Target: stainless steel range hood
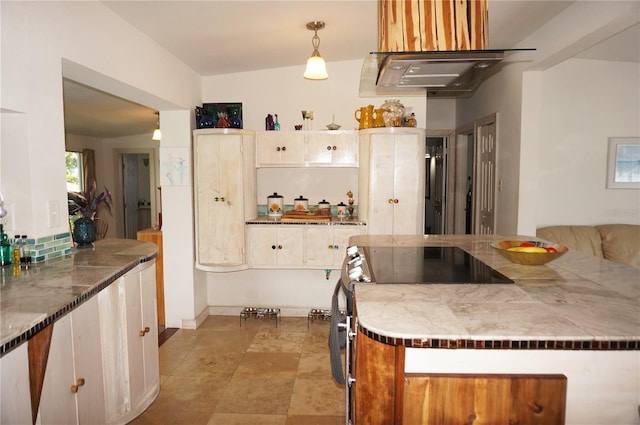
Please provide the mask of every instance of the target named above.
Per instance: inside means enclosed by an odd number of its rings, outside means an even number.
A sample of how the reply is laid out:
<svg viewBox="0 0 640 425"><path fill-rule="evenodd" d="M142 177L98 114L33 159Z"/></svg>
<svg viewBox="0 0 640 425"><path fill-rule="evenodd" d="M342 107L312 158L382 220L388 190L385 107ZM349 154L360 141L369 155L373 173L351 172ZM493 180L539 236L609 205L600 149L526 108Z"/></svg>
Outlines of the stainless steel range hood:
<svg viewBox="0 0 640 425"><path fill-rule="evenodd" d="M498 70L496 66L510 53L536 49L510 49L506 50L483 50L408 52L372 52L366 57L363 65L360 83L360 96L395 95L414 95L427 93L427 97L453 98L458 97L469 97L484 80Z"/></svg>

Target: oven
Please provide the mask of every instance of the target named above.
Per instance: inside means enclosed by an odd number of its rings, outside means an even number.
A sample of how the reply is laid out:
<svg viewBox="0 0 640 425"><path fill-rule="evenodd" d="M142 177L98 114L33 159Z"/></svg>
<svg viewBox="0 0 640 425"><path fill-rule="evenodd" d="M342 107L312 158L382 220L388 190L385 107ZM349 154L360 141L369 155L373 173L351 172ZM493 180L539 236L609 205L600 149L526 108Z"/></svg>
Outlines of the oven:
<svg viewBox="0 0 640 425"><path fill-rule="evenodd" d="M347 248L341 271L341 276L335 287L332 299L332 310L329 340L332 374L337 383L345 385L346 425L356 425L353 421L353 395L357 381L354 371L356 347L357 314L354 315L353 295L357 285L401 284L512 284L513 281L457 246L364 246L351 246ZM345 356L345 371L342 370L342 350ZM338 307L344 294L344 311Z"/></svg>

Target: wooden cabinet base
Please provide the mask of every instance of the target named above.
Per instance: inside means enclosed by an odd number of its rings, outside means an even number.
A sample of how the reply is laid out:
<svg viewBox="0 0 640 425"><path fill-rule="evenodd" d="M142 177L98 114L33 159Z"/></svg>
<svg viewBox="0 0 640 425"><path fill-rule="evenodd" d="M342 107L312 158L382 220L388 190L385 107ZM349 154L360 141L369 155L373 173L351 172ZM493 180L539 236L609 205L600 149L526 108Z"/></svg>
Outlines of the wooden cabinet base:
<svg viewBox="0 0 640 425"><path fill-rule="evenodd" d="M564 424L565 417L567 378L563 375L495 375L437 374L407 374L405 378L404 393L403 423L414 424L470 424L477 425L500 424L536 425L549 425Z"/></svg>

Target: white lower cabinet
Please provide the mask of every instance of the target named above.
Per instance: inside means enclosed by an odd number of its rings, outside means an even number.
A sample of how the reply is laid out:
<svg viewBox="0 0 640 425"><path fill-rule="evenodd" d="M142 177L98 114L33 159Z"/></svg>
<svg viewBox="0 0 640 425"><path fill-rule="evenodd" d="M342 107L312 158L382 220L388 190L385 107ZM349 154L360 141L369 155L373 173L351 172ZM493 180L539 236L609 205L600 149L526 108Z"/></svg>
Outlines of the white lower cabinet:
<svg viewBox="0 0 640 425"><path fill-rule="evenodd" d="M143 412L155 399L159 391L159 366L155 274L155 259L139 265L70 312L53 322L50 343L36 423L41 425L50 424L119 424L128 423ZM31 424L31 394L29 368L29 340L0 358L1 393L0 425Z"/></svg>
<svg viewBox="0 0 640 425"><path fill-rule="evenodd" d="M0 360L0 424L4 425L23 424L28 424L32 423L31 412L28 357L27 350L28 344L24 343L5 355Z"/></svg>
<svg viewBox="0 0 640 425"><path fill-rule="evenodd" d="M155 282L155 261L142 264L119 279L99 294L101 328L103 332L103 366L105 374L106 404L107 423L126 423L140 414L153 402L159 391L159 366Z"/></svg>
<svg viewBox="0 0 640 425"><path fill-rule="evenodd" d="M340 269L346 253L346 248L350 237L364 233L364 226L309 226L304 229L305 257L304 262L306 266L312 268L316 267L323 268Z"/></svg>
<svg viewBox="0 0 640 425"><path fill-rule="evenodd" d="M323 269L337 269L341 267L349 237L365 233L365 226L317 225L302 225L298 226L273 224L275 225L248 225L247 233L248 237L247 244L249 251L249 265L253 268L300 268Z"/></svg>
<svg viewBox="0 0 640 425"><path fill-rule="evenodd" d="M300 226L293 226L267 225L263 226L255 225L249 225L247 233L247 243L249 251L249 266L256 268L276 268L301 267L303 263L303 228Z"/></svg>
<svg viewBox="0 0 640 425"><path fill-rule="evenodd" d="M98 300L94 296L80 306L54 323L50 349L44 379L37 424L99 424L106 422L102 363L101 358L101 341L99 323Z"/></svg>

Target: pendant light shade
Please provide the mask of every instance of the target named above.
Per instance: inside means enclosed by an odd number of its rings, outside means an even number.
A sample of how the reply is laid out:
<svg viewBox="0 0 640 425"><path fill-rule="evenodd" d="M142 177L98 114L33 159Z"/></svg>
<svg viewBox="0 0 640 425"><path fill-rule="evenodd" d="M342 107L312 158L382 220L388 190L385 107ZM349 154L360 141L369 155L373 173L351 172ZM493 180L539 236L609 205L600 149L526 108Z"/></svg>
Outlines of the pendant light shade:
<svg viewBox="0 0 640 425"><path fill-rule="evenodd" d="M304 78L314 80L321 80L329 78L326 68L326 64L324 60L320 55L318 49L320 42L317 31L325 27L325 23L322 21L313 21L306 24L307 29L314 31L314 35L312 39L312 44L314 49L310 58L308 59L306 68L304 74Z"/></svg>
<svg viewBox="0 0 640 425"><path fill-rule="evenodd" d="M160 141L161 139L161 131L159 127L159 112L156 112L154 113L158 116L157 127L154 131L152 136L152 140L156 141Z"/></svg>

